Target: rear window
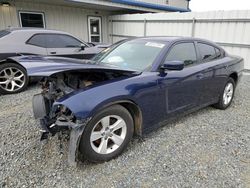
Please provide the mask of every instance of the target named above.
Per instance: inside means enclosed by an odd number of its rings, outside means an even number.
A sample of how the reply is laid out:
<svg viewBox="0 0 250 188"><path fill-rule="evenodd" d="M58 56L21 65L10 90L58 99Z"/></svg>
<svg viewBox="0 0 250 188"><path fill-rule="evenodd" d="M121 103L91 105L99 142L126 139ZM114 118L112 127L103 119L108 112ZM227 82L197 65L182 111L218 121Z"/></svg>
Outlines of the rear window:
<svg viewBox="0 0 250 188"><path fill-rule="evenodd" d="M46 35L40 34L36 34L32 36L27 42L27 44L29 44L37 46L46 48Z"/></svg>
<svg viewBox="0 0 250 188"><path fill-rule="evenodd" d="M1 30L0 33L0 38L2 38L7 35L11 33L10 31L5 30Z"/></svg>
<svg viewBox="0 0 250 188"><path fill-rule="evenodd" d="M219 58L220 58L221 55L220 50L219 50L216 48L210 45L202 43L198 43L198 45L200 52L202 61L210 61L215 60Z"/></svg>

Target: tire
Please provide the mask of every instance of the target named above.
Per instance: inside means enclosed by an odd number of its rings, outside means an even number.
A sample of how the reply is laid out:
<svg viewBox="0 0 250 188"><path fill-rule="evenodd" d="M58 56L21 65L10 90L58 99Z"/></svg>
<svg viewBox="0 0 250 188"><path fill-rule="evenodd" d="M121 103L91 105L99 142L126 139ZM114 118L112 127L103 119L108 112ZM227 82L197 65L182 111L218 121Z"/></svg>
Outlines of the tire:
<svg viewBox="0 0 250 188"><path fill-rule="evenodd" d="M17 64L13 63L5 63L0 65L0 94L12 94L21 92L25 90L26 89L29 82L29 78L28 78L26 70L21 66Z"/></svg>
<svg viewBox="0 0 250 188"><path fill-rule="evenodd" d="M231 104L233 100L236 86L235 81L230 77L229 77L227 82L226 83L222 92L220 95L219 100L219 102L214 105L215 108L223 110L227 109Z"/></svg>
<svg viewBox="0 0 250 188"><path fill-rule="evenodd" d="M85 159L92 162L101 162L108 161L116 157L122 153L128 145L133 136L134 130L134 126L133 119L131 115L128 110L123 107L119 105L115 105L107 108L96 114L90 122L86 127L81 138L79 148ZM118 124L115 128L122 127L116 130L115 129L114 125ZM109 125L108 128L104 125ZM97 138L93 136L98 135ZM105 127L106 127L106 131L104 131ZM107 144L107 147L104 145Z"/></svg>

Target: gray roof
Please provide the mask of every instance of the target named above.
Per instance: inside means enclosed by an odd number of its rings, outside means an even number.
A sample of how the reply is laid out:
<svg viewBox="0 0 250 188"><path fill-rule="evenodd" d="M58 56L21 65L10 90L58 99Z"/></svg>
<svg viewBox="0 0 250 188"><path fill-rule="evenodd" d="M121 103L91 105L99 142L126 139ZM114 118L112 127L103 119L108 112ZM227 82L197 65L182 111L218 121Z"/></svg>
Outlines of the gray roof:
<svg viewBox="0 0 250 188"><path fill-rule="evenodd" d="M16 28L8 28L5 30L13 32L14 31L31 31L35 32L33 31L40 32L50 32L63 33L67 33L62 31L49 29L39 28L28 28L30 27L22 28L18 27Z"/></svg>

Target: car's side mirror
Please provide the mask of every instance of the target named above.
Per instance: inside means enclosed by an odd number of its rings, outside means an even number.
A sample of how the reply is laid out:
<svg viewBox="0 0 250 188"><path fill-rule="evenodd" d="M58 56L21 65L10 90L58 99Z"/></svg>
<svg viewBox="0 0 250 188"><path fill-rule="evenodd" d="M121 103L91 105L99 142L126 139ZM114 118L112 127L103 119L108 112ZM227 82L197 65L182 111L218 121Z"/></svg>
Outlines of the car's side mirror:
<svg viewBox="0 0 250 188"><path fill-rule="evenodd" d="M182 61L167 61L162 65L161 65L160 69L164 71L167 70L174 70L179 71L184 69L184 62Z"/></svg>
<svg viewBox="0 0 250 188"><path fill-rule="evenodd" d="M85 44L81 44L80 47L80 48L82 51L85 50L85 46L86 48Z"/></svg>

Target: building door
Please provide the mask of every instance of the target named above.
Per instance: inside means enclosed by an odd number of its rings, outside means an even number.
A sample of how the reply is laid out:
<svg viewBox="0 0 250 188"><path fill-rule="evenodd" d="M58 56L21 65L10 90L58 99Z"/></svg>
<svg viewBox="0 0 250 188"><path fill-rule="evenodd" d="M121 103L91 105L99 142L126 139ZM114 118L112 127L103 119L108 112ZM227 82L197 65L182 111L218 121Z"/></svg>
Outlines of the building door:
<svg viewBox="0 0 250 188"><path fill-rule="evenodd" d="M101 21L101 17L96 17L90 16L89 18L88 16L88 21L89 37L89 42L102 42L102 36L101 38L102 34Z"/></svg>

